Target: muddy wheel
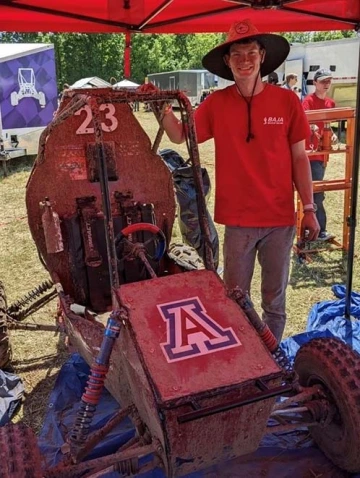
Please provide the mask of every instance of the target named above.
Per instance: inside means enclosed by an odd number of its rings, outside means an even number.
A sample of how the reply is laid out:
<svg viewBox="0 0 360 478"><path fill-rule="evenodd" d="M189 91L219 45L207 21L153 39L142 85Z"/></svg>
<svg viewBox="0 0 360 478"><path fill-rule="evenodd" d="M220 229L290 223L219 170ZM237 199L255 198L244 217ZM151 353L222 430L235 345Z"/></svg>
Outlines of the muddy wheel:
<svg viewBox="0 0 360 478"><path fill-rule="evenodd" d="M11 350L10 341L7 328L6 314L7 306L5 290L2 282L0 280L0 369L6 369L10 366L11 358Z"/></svg>
<svg viewBox="0 0 360 478"><path fill-rule="evenodd" d="M17 424L8 424L0 428L0 460L1 464L0 471L0 478L42 478L43 474L41 470L41 457L36 437L32 430L22 423Z"/></svg>
<svg viewBox="0 0 360 478"><path fill-rule="evenodd" d="M195 249L190 246L183 244L176 243L178 244L171 244L168 251L168 256L178 265L186 270L191 270L204 269L204 265L203 262Z"/></svg>
<svg viewBox="0 0 360 478"><path fill-rule="evenodd" d="M295 360L295 369L299 375L301 385L308 386L318 384L322 385L331 404L335 406L336 412L331 422L323 426L317 425L310 428L310 432L317 444L333 463L346 471L356 473L360 471L360 455L359 451L360 435L360 356L340 340L327 338L319 338L311 341L300 348Z"/></svg>

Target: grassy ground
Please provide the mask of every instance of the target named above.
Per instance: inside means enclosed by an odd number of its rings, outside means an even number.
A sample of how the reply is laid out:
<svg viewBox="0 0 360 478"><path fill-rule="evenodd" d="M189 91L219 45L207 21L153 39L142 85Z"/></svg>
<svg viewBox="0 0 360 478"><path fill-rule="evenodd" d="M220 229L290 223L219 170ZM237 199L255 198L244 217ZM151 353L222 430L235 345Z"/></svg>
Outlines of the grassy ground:
<svg viewBox="0 0 360 478"><path fill-rule="evenodd" d="M9 305L49 277L40 262L28 228L25 205L25 186L30 173L31 165L14 161L10 166L10 176L0 179L0 273L6 287ZM36 431L39 432L46 408L48 397L59 369L68 356L61 335L53 332L13 330L11 334L14 351L15 372L22 377L26 390L26 399L16 419L22 419ZM346 255L341 250L314 255L312 263L300 264L293 258L287 297L288 313L289 317L285 334L291 335L304 330L309 311L316 302L333 299L331 288L333 284L346 282ZM329 218L328 230L336 234L338 238L342 238L343 192L328 192L326 201ZM29 322L53 324L56 312L56 300L52 302L26 320ZM343 153L331 156L326 178L343 178L345 161ZM213 179L214 154L212 141L200 146L200 154L202 165L206 167ZM157 125L151 113L140 112L136 115L151 138L155 137ZM253 298L256 306L259 311L259 272L257 268L253 283ZM355 258L354 265L353 290L360 290L360 271ZM173 145L165 138L161 146L175 149L186 158L186 148ZM208 206L212 212L213 206L213 192ZM223 228L219 226L218 231L221 239L223 234ZM359 254L359 242L356 240L356 254ZM179 232L175 229L175 239L179 240Z"/></svg>

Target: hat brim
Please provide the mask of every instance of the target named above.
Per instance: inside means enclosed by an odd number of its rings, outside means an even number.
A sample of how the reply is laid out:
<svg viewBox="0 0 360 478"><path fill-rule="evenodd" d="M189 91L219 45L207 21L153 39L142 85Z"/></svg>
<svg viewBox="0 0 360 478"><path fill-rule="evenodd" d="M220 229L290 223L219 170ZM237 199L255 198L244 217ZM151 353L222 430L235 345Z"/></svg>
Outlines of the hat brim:
<svg viewBox="0 0 360 478"><path fill-rule="evenodd" d="M282 36L273 34L258 34L247 37L247 39L257 41L265 48L266 54L260 69L261 77L267 76L267 75L275 70L284 62L290 51L290 46L288 41ZM234 81L234 78L231 69L225 64L224 55L228 53L230 46L235 43L239 43L240 40L226 42L216 47L204 56L202 60L202 64L205 69L218 76L225 79Z"/></svg>
<svg viewBox="0 0 360 478"><path fill-rule="evenodd" d="M322 81L327 79L331 79L334 78L330 75L326 75L319 77L315 80L314 78L314 81Z"/></svg>

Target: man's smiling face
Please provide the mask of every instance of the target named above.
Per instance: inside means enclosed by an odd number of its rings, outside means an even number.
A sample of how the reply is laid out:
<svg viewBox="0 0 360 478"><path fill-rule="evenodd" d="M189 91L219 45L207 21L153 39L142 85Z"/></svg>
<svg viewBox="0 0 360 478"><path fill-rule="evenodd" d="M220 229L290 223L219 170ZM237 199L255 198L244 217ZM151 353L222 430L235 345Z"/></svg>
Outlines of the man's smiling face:
<svg viewBox="0 0 360 478"><path fill-rule="evenodd" d="M231 70L233 74L235 81L238 80L243 81L246 79L255 79L258 75L262 60L265 56L265 52L256 41L248 43L240 44L236 43L230 46L229 54L225 55L225 61Z"/></svg>

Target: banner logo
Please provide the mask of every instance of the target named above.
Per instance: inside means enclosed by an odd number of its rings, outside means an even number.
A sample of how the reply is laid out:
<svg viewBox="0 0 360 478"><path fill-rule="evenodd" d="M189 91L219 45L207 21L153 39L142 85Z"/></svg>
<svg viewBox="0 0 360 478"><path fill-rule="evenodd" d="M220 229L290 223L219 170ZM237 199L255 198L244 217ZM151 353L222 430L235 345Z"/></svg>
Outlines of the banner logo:
<svg viewBox="0 0 360 478"><path fill-rule="evenodd" d="M223 328L212 318L207 314L205 309L198 297L185 300L163 304L157 306L160 313L167 326L167 342L160 344L163 351L168 362L172 362L187 359L195 356L208 354L221 350L236 347L242 344L231 327L227 328Z"/></svg>

